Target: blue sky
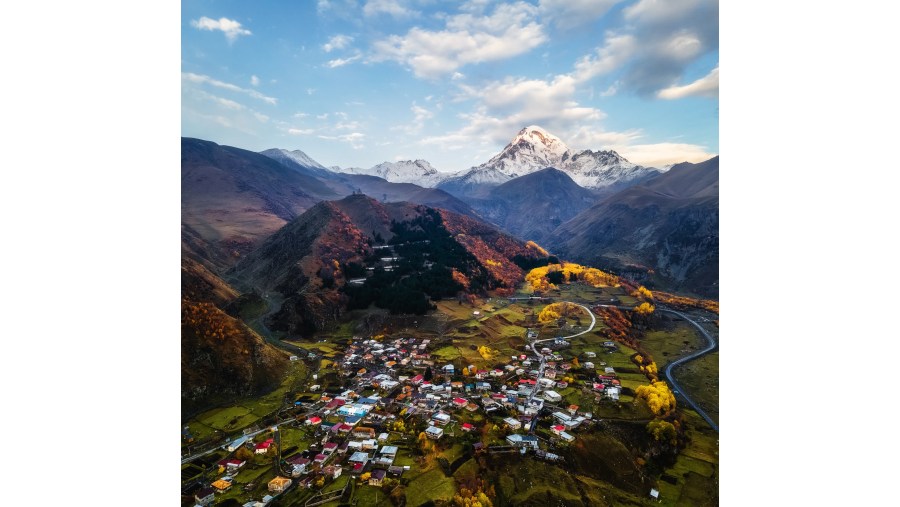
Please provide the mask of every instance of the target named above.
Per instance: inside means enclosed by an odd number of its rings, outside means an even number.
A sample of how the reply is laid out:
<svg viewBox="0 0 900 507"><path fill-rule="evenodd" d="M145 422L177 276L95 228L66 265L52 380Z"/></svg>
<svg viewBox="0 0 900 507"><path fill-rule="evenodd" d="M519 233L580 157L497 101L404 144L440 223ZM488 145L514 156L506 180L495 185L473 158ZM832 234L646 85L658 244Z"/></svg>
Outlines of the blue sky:
<svg viewBox="0 0 900 507"><path fill-rule="evenodd" d="M614 149L633 162L648 165L704 160L718 153L718 2L710 0L561 0L440 2L432 0L324 0L299 2L182 0L182 135L257 151L269 148L301 149L324 165L370 167L383 161L423 158L442 171L456 171L479 164L500 150L521 128L534 124L547 128L574 149Z"/></svg>

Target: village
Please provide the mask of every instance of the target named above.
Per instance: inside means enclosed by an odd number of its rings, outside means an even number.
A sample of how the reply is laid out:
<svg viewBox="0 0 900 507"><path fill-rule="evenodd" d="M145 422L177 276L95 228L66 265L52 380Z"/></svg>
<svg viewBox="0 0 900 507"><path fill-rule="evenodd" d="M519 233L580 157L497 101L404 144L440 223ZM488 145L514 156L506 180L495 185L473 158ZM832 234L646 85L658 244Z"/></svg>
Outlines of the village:
<svg viewBox="0 0 900 507"><path fill-rule="evenodd" d="M579 438L579 433L592 431L600 419L588 409L566 402L559 391L576 389L592 398L591 406L618 404L623 388L614 368L603 361L604 355L617 352L619 345L611 341L596 342L596 346L573 355L565 336L537 341L538 331L528 328L523 338L527 345L516 355L492 357L491 368L469 364L461 369L435 354L433 339L408 336L354 337L328 367L312 373L306 390L311 394L299 396L274 425L253 431L228 441L211 456L222 455L211 469L215 478L193 486L193 501L199 506L215 505L219 497L235 498L233 488L240 488L244 498L255 491L259 496L236 506L253 507L269 505L322 505L337 502L355 482L375 487L398 483L430 455L451 447L464 449L468 456L480 453L514 453L553 463L559 459L558 452ZM237 480L246 469L268 464L275 476L266 482L264 494L259 494L262 483ZM287 431L302 431L303 440L292 446L281 435ZM316 361L317 355L311 351L307 357L291 356L291 361ZM446 472L455 465L442 458L438 462ZM303 503L284 503L279 500L295 497Z"/></svg>

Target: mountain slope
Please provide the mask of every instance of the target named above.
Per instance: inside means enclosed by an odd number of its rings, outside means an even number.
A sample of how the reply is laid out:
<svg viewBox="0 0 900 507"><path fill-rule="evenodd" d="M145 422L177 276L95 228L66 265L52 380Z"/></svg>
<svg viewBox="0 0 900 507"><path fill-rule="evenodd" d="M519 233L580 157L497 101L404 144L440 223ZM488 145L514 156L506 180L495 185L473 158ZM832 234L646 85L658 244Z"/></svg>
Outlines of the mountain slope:
<svg viewBox="0 0 900 507"><path fill-rule="evenodd" d="M274 148L260 152L260 154L273 159L288 167L309 175L328 178L332 175L332 171L310 157L300 149L291 151L283 149Z"/></svg>
<svg viewBox="0 0 900 507"><path fill-rule="evenodd" d="M369 169L353 168L344 169L339 171L350 174L376 176L382 178L391 183L413 183L425 187L431 188L447 177L447 173L442 173L438 171L427 161L419 159L414 161L410 160L394 162L383 162Z"/></svg>
<svg viewBox="0 0 900 507"><path fill-rule="evenodd" d="M718 179L719 157L698 164L680 163L667 172L644 183L623 190L584 211L555 230L547 239L547 245L561 255L581 262L624 269L637 267L642 272L652 271L648 281L678 290L687 290L706 296L716 296L718 292Z"/></svg>
<svg viewBox="0 0 900 507"><path fill-rule="evenodd" d="M190 301L182 299L181 373L182 412L183 416L212 405L218 401L257 394L275 387L280 381L288 363L286 354L265 343L263 339L240 321L228 315L211 303Z"/></svg>
<svg viewBox="0 0 900 507"><path fill-rule="evenodd" d="M514 256L533 257L537 254L523 243L474 218L447 211L409 203L382 203L363 195L353 195L338 201L326 201L318 204L270 237L256 250L242 259L227 276L238 288L279 294L285 301L269 322L271 329L290 335L306 335L333 322L348 306L364 307L371 303L402 312L425 311L427 301L423 293L436 297L449 297L460 291L481 291L489 289L512 289L525 275L512 260ZM390 253L384 242L393 243L393 253L402 258L385 263L380 258ZM357 277L367 278L361 286L349 288L346 281Z"/></svg>
<svg viewBox="0 0 900 507"><path fill-rule="evenodd" d="M481 216L508 232L524 240L531 240L542 243L547 235L564 222L572 218L598 200L596 195L576 184L569 175L554 168L548 168L512 180L491 189L486 199L469 199L472 205Z"/></svg>
<svg viewBox="0 0 900 507"><path fill-rule="evenodd" d="M312 176L292 170L268 157L252 152L197 139L182 138L181 190L182 222L212 249L227 253L223 257L228 259L252 250L263 239L321 199L340 196L336 192Z"/></svg>

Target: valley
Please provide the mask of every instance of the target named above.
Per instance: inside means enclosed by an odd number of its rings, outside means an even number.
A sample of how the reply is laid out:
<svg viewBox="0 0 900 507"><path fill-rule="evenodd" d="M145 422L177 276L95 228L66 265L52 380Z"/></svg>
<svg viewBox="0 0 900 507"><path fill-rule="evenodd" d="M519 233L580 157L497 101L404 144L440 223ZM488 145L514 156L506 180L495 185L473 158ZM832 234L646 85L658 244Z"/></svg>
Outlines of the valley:
<svg viewBox="0 0 900 507"><path fill-rule="evenodd" d="M424 315L393 315L376 307L349 312L332 326L302 340L275 332L270 341L294 352L280 387L262 396L245 398L199 414L186 421L182 465L182 485L191 502L202 484L219 484L216 505L242 505L271 495L268 505L352 504L379 505L423 505L484 496L493 505L649 505L651 489L657 491L662 505L714 505L718 464L717 433L678 398L674 408L664 413L639 393L657 378L656 360L661 365L702 346L704 340L683 318L707 318L704 310L692 309L679 318L659 308L644 316L632 309L649 300L624 283L616 286L572 280L536 296L530 286L520 286L510 295L436 301L436 308ZM658 441L647 428L654 421L673 422L679 430ZM292 482L281 494L271 488L278 476Z"/></svg>
<svg viewBox="0 0 900 507"><path fill-rule="evenodd" d="M272 149L257 153L195 139L182 139L182 504L245 506L344 505L718 505L718 301L706 298L718 292L718 159L661 170L636 166L612 151L572 152L561 140L538 126L525 128L492 160L459 174L440 173L425 160L380 163L370 169L326 167L299 150Z"/></svg>

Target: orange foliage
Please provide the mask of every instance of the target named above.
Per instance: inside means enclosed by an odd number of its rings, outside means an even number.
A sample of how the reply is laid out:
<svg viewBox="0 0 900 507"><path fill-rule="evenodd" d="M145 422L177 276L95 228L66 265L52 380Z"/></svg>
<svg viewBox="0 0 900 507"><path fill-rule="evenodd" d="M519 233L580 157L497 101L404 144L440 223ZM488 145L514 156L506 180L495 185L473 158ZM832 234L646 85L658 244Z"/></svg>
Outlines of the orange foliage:
<svg viewBox="0 0 900 507"><path fill-rule="evenodd" d="M719 312L719 305L718 301L685 297L663 292L655 291L655 297L657 301L674 307L678 309L684 309L690 307L703 309L718 314Z"/></svg>
<svg viewBox="0 0 900 507"><path fill-rule="evenodd" d="M462 273L453 267L451 275L453 280L458 283L464 287L464 289L468 289L470 285L470 280Z"/></svg>
<svg viewBox="0 0 900 507"><path fill-rule="evenodd" d="M526 242L526 249L532 250L537 253L543 257L548 257L549 255L548 251L543 248L535 242L530 240Z"/></svg>
<svg viewBox="0 0 900 507"><path fill-rule="evenodd" d="M643 286L639 286L636 290L631 293L632 296L638 298L650 300L653 300L653 293L647 289Z"/></svg>

